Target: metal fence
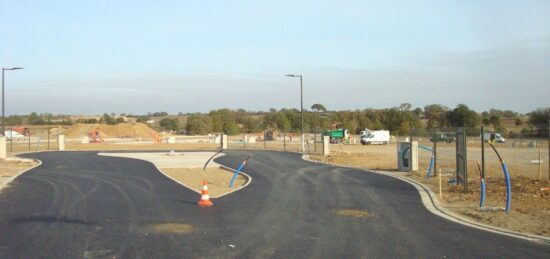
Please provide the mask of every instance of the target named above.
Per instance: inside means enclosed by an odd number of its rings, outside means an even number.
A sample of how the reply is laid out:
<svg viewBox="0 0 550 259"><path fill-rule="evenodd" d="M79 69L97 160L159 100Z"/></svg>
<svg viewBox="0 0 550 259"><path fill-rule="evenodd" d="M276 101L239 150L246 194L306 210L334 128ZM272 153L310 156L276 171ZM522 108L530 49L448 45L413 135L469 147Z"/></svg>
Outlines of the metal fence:
<svg viewBox="0 0 550 259"><path fill-rule="evenodd" d="M550 179L549 152L549 139L506 139L505 143L494 142L494 146L506 164L512 177L516 177L520 176L535 179ZM431 137L423 136L413 135L413 141L419 141L419 170L427 173L431 160L432 150L436 150L437 156L435 162L435 168L441 168L443 173L447 173L452 175L456 175L457 166L456 162L457 158L456 139L452 137L448 140L432 141L434 135L441 134L447 134L451 136L456 136L456 129L443 129L441 130L434 130ZM467 170L469 179L478 179L480 170L483 164L481 132L479 128L469 128L465 130L470 134L466 140ZM485 177L494 178L501 178L503 175L501 163L494 150L485 141L484 146Z"/></svg>
<svg viewBox="0 0 550 259"><path fill-rule="evenodd" d="M43 128L31 128L30 130L22 131L18 128L6 128L6 136L7 141L6 146L7 152L12 153L35 151L57 150L59 148L57 140L60 133L59 128L45 127Z"/></svg>
<svg viewBox="0 0 550 259"><path fill-rule="evenodd" d="M274 150L294 152L301 152L301 132L287 132L283 130L273 129L267 130L267 129L262 132L243 134L228 136L228 149L243 149ZM309 132L304 134L304 153L309 154L319 154L323 152L322 135L322 131L320 130Z"/></svg>

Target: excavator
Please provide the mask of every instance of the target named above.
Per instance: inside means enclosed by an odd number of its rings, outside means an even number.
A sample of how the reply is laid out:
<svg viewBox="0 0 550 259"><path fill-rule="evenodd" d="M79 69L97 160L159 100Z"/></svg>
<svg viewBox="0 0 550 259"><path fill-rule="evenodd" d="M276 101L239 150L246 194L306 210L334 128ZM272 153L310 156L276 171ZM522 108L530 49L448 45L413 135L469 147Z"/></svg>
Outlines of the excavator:
<svg viewBox="0 0 550 259"><path fill-rule="evenodd" d="M101 139L99 128L95 128L97 129L91 131L88 133L89 143L102 143L103 141L102 137Z"/></svg>

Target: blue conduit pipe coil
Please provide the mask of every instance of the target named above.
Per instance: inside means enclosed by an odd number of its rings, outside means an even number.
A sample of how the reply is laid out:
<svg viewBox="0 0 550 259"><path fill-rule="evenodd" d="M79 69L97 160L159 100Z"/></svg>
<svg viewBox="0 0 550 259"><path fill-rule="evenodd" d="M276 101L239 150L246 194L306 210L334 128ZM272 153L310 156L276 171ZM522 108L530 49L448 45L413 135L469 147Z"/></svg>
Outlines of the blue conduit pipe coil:
<svg viewBox="0 0 550 259"><path fill-rule="evenodd" d="M505 210L508 214L509 213L511 205L511 199L512 193L510 176L508 170L506 163L504 161L496 149L491 141L488 141L489 144L495 152L501 163L505 178L506 188L506 205Z"/></svg>
<svg viewBox="0 0 550 259"><path fill-rule="evenodd" d="M502 167L505 175L505 179L507 191L506 198L506 206L505 210L508 214L509 213L511 205L511 194L512 196L511 189L511 185L510 176L507 167L506 163L504 161L500 161L502 162Z"/></svg>
<svg viewBox="0 0 550 259"><path fill-rule="evenodd" d="M427 177L428 179L431 175L431 173L434 163L434 155L432 152L432 154L429 167L428 166Z"/></svg>
<svg viewBox="0 0 550 259"><path fill-rule="evenodd" d="M252 157L252 154L250 154L240 165L234 172L233 176L230 182L229 188L232 188L234 184L235 179L238 174L246 164L248 160Z"/></svg>

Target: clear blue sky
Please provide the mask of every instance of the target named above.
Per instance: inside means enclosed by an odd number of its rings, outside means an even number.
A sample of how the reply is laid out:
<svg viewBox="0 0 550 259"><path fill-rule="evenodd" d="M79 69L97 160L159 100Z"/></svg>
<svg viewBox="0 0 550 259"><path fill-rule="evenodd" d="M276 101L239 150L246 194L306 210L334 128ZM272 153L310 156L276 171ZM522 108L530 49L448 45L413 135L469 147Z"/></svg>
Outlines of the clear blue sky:
<svg viewBox="0 0 550 259"><path fill-rule="evenodd" d="M26 114L33 111L70 114L167 112L204 112L219 108L241 108L249 110L266 110L270 108L299 108L299 79L283 76L289 73L304 74L304 106L308 108L314 103L321 103L331 110L393 107L406 102L418 108L435 102L452 108L461 102L478 111L494 108L528 112L540 107L550 107L550 1L392 1L260 1L175 1L48 1L0 0L0 66L25 66L24 70L6 72L6 114Z"/></svg>

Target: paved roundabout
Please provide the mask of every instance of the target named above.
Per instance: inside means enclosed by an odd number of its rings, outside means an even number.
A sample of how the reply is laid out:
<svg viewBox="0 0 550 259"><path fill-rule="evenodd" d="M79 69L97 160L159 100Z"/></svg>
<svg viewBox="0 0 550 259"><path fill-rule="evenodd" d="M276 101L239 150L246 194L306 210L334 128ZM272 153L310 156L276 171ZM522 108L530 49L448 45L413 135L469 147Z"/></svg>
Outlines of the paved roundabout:
<svg viewBox="0 0 550 259"><path fill-rule="evenodd" d="M384 258L407 257L435 258L450 257L547 258L550 253L550 246L481 230L454 223L431 213L425 208L416 189L408 183L386 176L349 168L331 166L303 161L299 154L263 151L228 151L227 155L216 159L218 163L235 168L249 153L255 153L244 171L255 180L247 188L215 200L215 206L207 208L196 207L198 195L165 177L151 163L133 159L98 156L96 152L50 152L27 154L22 156L42 160L42 165L18 177L0 196L0 258L266 258Z"/></svg>

